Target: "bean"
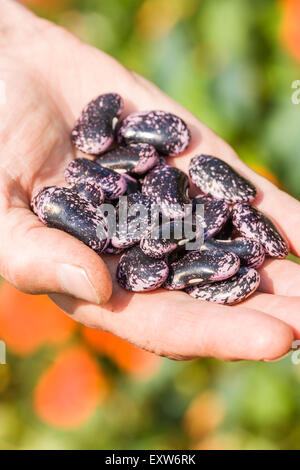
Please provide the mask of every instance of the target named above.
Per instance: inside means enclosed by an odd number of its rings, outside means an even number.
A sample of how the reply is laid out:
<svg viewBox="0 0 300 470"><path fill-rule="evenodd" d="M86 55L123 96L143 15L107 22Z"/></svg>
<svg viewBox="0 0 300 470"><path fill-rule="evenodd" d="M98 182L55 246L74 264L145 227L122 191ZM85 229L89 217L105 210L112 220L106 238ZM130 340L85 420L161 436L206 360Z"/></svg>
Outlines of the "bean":
<svg viewBox="0 0 300 470"><path fill-rule="evenodd" d="M123 109L123 100L118 94L112 93L108 93L99 96L91 101L83 110L72 132L72 140L75 146L81 151L88 154L98 155L108 149L113 142L114 138L114 130L115 124Z"/></svg>
<svg viewBox="0 0 300 470"><path fill-rule="evenodd" d="M141 250L148 256L159 259L164 257L168 255L177 248L178 244L174 241L165 239L160 239L158 240L149 238L145 238L141 240L140 245Z"/></svg>
<svg viewBox="0 0 300 470"><path fill-rule="evenodd" d="M155 167L145 176L142 188L142 193L152 198L155 203L160 206L163 213L170 218L181 218L185 215L184 208L184 204L188 204L191 202L188 195L189 183L187 175L177 168L168 165Z"/></svg>
<svg viewBox="0 0 300 470"><path fill-rule="evenodd" d="M262 245L267 255L278 258L285 258L289 251L288 244L271 220L257 209L247 204L238 204L233 207L232 215L233 214L232 220L234 225L241 235L256 241Z"/></svg>
<svg viewBox="0 0 300 470"><path fill-rule="evenodd" d="M43 188L32 200L32 209L44 224L50 227L62 230L77 238L98 253L102 252L108 244L108 231L107 222L104 217L97 213L96 209L89 201L84 198L80 197L76 191L70 188L52 186Z"/></svg>
<svg viewBox="0 0 300 470"><path fill-rule="evenodd" d="M73 185L74 184L81 183L86 181L90 182L94 180L96 184L100 186L104 193L107 199L115 199L122 195L126 190L127 186L125 178L112 170L100 166L92 161L85 158L78 158L70 162L65 171L65 178L68 183Z"/></svg>
<svg viewBox="0 0 300 470"><path fill-rule="evenodd" d="M159 260L146 256L139 247L132 247L123 254L119 262L116 275L118 282L123 288L136 292L151 291L160 287L166 279L168 275L168 264L163 260Z"/></svg>
<svg viewBox="0 0 300 470"><path fill-rule="evenodd" d="M136 144L131 144L127 146L120 146L103 154L94 161L100 165L106 168L112 169L119 173L126 173L143 174L153 168L158 161L158 155L154 146L142 143L138 143Z"/></svg>
<svg viewBox="0 0 300 470"><path fill-rule="evenodd" d="M145 230L145 233L151 220L151 214L152 200L148 196L138 193L127 195L127 210L126 225L123 227L120 223L120 205L117 206L119 218L116 233L112 236L111 243L116 248L127 248L134 245L140 241ZM139 214L139 210L135 211L140 205L143 210ZM139 206L133 207L135 205L139 205Z"/></svg>
<svg viewBox="0 0 300 470"><path fill-rule="evenodd" d="M191 139L191 134L185 122L177 116L168 112L158 110L133 113L118 122L123 108L123 99L117 93L107 93L92 100L83 110L72 132L72 142L80 151L97 156L95 160L80 158L71 161L65 171L65 178L70 187L66 188L53 186L44 188L32 199L32 208L44 224L64 231L76 237L98 253L121 255L116 274L117 282L127 290L137 292L149 291L162 287L171 290L183 289L194 298L231 305L242 301L257 289L259 284L259 275L255 269L261 266L266 255L282 258L288 254L288 245L274 224L264 215L249 205L256 198L256 190L254 186L223 161L211 155L197 155L190 162L189 174L192 181L202 192L191 201L189 194L190 183L187 175L182 171L168 164L165 157L178 155L187 149ZM117 216L116 233L111 233L111 219L99 208L103 202L111 204Z"/></svg>
<svg viewBox="0 0 300 470"><path fill-rule="evenodd" d="M229 204L222 200L213 199L207 196L199 195L193 199L193 210L195 211L197 203L203 205L204 225L204 238L206 239L210 238L219 232L230 217L230 208Z"/></svg>
<svg viewBox="0 0 300 470"><path fill-rule="evenodd" d="M241 262L241 266L246 266L251 267L256 269L260 267L263 263L265 259L265 253L264 249L261 244L249 238L240 237L233 240L217 240L212 238L206 241L201 249L219 249L231 252L235 254L239 257Z"/></svg>
<svg viewBox="0 0 300 470"><path fill-rule="evenodd" d="M209 284L199 285L187 288L186 292L194 298L211 302L222 304L232 305L240 302L244 300L256 291L259 286L260 280L260 275L255 269L242 267L237 273L237 274L230 278L225 280Z"/></svg>
<svg viewBox="0 0 300 470"><path fill-rule="evenodd" d="M192 241L196 238L200 237L203 232L203 221L199 221L199 226L196 226L195 217L194 215L190 221L187 219L176 219L163 223L158 226L153 225L149 231L148 237L141 240L140 247L146 255L156 258L162 258L167 256L179 246L184 246L187 242Z"/></svg>
<svg viewBox="0 0 300 470"><path fill-rule="evenodd" d="M88 200L89 201L96 207L102 204L103 203L105 198L104 193L100 185L92 178L91 178L73 185L72 188L74 190L82 197Z"/></svg>
<svg viewBox="0 0 300 470"><path fill-rule="evenodd" d="M256 193L255 187L248 181L240 175L230 166L223 161L215 157L208 155L200 155L193 158L190 163L189 174L194 184L205 194L209 194L216 199L222 199L229 203L248 202L254 200Z"/></svg>
<svg viewBox="0 0 300 470"><path fill-rule="evenodd" d="M194 251L187 254L169 266L169 276L163 287L170 290L179 289L183 289L189 285L196 284L202 284L209 281L211 282L228 278L234 275L238 270L240 266L240 260L235 254L221 250L209 250L205 251L199 252Z"/></svg>
<svg viewBox="0 0 300 470"><path fill-rule="evenodd" d="M131 114L122 121L118 127L117 135L120 143L129 143L133 142L146 143L153 145L162 155L176 156L183 152L188 146L191 139L191 135L187 126L183 120L177 116L168 112L158 110L154 111L144 111Z"/></svg>

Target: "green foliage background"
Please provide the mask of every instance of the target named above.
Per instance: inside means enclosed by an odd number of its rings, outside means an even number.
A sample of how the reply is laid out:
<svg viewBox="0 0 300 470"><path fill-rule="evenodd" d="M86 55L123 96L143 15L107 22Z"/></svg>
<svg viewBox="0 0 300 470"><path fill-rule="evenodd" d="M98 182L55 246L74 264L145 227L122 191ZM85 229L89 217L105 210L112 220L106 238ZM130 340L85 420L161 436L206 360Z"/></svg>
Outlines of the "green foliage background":
<svg viewBox="0 0 300 470"><path fill-rule="evenodd" d="M172 0L178 10L169 12L162 6L173 2L145 0L72 0L52 3L40 0L34 8L38 13L70 29L91 44L104 50L135 71L145 76L190 110L231 144L249 165L263 164L274 173L282 186L296 197L300 199L300 142L299 121L300 105L292 105L291 98L293 81L300 78L300 67L283 48L279 40L279 27L282 13L276 0ZM30 405L30 394L36 379L36 370L51 351L41 351L36 358L18 359L10 354L7 366L0 366L0 448L40 448L139 449L205 447L248 449L300 449L300 366L293 365L290 356L277 363L224 363L210 359L181 363L164 360L161 370L151 381L143 383L130 378L108 365L116 386L107 406L98 410L89 423L77 431L63 432L44 425L35 417ZM224 404L224 415L215 426L193 434L183 424L186 411L195 397L208 390ZM200 413L194 417L195 421L211 420ZM20 379L26 375L26 384ZM9 387L2 385L9 380Z"/></svg>

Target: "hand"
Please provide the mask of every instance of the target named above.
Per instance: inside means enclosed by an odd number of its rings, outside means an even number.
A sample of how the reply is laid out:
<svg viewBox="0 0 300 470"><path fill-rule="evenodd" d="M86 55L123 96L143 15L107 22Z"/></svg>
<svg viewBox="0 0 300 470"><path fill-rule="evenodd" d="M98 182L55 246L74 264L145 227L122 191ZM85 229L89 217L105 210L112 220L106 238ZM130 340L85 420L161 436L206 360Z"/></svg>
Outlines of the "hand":
<svg viewBox="0 0 300 470"><path fill-rule="evenodd" d="M21 290L31 293L47 293L66 312L76 320L91 327L107 330L155 353L177 359L187 359L207 356L230 360L242 359L269 360L278 358L288 352L294 338L300 338L300 300L299 296L300 267L289 260L269 260L260 271L262 280L259 292L240 305L231 307L213 304L193 299L185 293L161 290L145 294L130 294L115 283L116 257L106 256L102 259L75 238L61 231L45 227L29 209L32 192L44 185L64 184L63 169L76 154L70 140L71 130L84 105L99 94L113 91L125 98L125 114L140 109L164 109L181 116L192 130L192 145L184 155L168 160L186 172L190 158L198 153L207 153L221 157L254 183L260 191L255 204L275 221L289 241L292 253L300 254L300 203L242 164L232 149L194 116L161 92L153 85L125 68L110 57L84 44L64 30L36 17L15 2L8 0L0 0L0 79L6 83L7 103L0 106L0 222L1 230L0 253L0 269L3 276Z"/></svg>

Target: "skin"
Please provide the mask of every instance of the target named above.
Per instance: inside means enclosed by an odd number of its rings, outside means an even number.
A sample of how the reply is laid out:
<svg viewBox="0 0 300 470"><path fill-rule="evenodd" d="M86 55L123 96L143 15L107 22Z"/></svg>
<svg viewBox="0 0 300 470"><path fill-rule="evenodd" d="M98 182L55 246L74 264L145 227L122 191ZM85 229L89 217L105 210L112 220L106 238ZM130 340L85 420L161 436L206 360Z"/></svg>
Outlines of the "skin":
<svg viewBox="0 0 300 470"><path fill-rule="evenodd" d="M242 164L232 149L194 116L147 81L128 70L107 55L84 44L64 30L36 17L14 1L0 0L0 78L7 83L7 106L0 106L0 224L1 228L0 253L0 271L3 277L23 291L36 294L48 293L59 306L76 320L91 327L110 331L150 351L175 359L189 359L197 357L214 357L227 360L274 360L289 352L293 339L300 339L300 300L299 295L300 267L288 260L268 260L260 271L262 280L259 292L240 305L229 307L195 300L183 292L157 291L145 294L131 294L122 289L113 280L113 293L109 270L113 279L118 258L106 256L102 259L80 242L63 232L45 227L30 210L29 203L33 192L45 185L62 184L64 169L76 153L70 139L71 130L84 105L99 94L113 91L121 94L125 101L124 114L145 109L161 109L175 113L184 119L192 131L192 143L187 152L179 157L171 158L167 161L187 172L190 158L198 153L220 156L259 188L255 204L277 224L289 241L292 252L300 256L300 203ZM58 263L70 263L84 269L99 298L99 304L86 302L67 295L58 280L56 269Z"/></svg>

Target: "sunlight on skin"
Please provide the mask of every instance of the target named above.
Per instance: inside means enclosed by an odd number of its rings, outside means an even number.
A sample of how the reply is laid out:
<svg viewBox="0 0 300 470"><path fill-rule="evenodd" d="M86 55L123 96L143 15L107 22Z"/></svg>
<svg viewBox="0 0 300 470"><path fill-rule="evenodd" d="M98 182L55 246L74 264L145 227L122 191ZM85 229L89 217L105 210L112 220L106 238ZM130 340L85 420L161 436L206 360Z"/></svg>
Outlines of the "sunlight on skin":
<svg viewBox="0 0 300 470"><path fill-rule="evenodd" d="M108 92L118 92L125 100L124 115L137 110L161 109L173 112L184 119L192 131L191 147L181 156L168 159L171 163L187 172L190 158L198 153L212 154L222 158L255 184L260 190L255 204L274 220L289 240L291 249L298 256L300 252L300 242L297 235L300 228L300 203L247 167L227 144L190 113L168 97L152 84L128 70L109 56L83 43L64 30L37 18L15 2L8 0L0 0L0 77L7 85L7 104L0 107L0 133L1 143L0 166L0 221L1 227L0 262L1 274L10 282L25 292L38 293L47 292L59 306L76 320L92 327L109 331L155 353L178 359L209 356L228 360L245 359L261 360L279 358L290 349L294 337L300 337L299 297L300 267L290 261L280 260L268 261L261 271L262 279L261 292L236 307L228 307L195 300L183 292L157 291L145 294L133 294L126 292L113 282L113 296L109 270L114 281L117 257L100 257L76 239L60 231L45 227L29 209L29 203L33 193L43 185L64 184L63 174L65 166L76 155L70 140L70 132L83 107L95 96ZM71 297L57 274L57 265L71 264L84 270L101 306Z"/></svg>

